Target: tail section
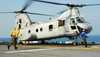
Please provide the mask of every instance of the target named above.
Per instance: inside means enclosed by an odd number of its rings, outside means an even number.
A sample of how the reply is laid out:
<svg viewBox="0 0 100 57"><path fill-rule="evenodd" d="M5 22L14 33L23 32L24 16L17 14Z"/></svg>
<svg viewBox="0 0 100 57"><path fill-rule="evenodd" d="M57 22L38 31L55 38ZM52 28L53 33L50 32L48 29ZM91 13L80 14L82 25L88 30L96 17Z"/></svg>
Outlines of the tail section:
<svg viewBox="0 0 100 57"><path fill-rule="evenodd" d="M70 8L61 12L63 14L57 18L60 19L61 19L69 17L71 15L71 11Z"/></svg>
<svg viewBox="0 0 100 57"><path fill-rule="evenodd" d="M17 13L15 21L15 28L18 27L21 29L25 28L29 26L30 26L31 22L31 21L27 14L25 13Z"/></svg>
<svg viewBox="0 0 100 57"><path fill-rule="evenodd" d="M73 16L80 16L80 14L78 8L74 7L70 7L72 8L68 8L68 9L63 11L61 16L58 17L58 19L61 19L66 18L70 16L70 17Z"/></svg>

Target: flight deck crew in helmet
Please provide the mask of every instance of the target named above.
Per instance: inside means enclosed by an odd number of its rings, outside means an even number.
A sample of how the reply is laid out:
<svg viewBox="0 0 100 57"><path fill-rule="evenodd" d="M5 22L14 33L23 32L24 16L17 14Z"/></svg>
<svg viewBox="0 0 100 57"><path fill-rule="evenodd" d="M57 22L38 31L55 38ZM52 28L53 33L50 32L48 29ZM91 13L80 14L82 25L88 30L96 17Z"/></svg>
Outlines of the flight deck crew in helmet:
<svg viewBox="0 0 100 57"><path fill-rule="evenodd" d="M9 51L11 45L14 45L15 49L17 49L16 45L17 43L17 38L20 31L19 32L19 27L15 28L17 29L11 31L11 34L10 34L12 38L12 42L7 46L8 48Z"/></svg>
<svg viewBox="0 0 100 57"><path fill-rule="evenodd" d="M87 46L86 38L88 37L84 29L83 32L81 34L82 40L83 38L83 42L85 45L86 48Z"/></svg>

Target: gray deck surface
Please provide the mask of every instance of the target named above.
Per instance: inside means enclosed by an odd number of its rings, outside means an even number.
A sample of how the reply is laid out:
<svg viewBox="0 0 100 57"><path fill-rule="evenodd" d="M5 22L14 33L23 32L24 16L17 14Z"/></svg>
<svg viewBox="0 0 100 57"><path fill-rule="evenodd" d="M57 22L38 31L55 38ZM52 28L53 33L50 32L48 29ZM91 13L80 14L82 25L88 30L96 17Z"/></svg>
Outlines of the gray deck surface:
<svg viewBox="0 0 100 57"><path fill-rule="evenodd" d="M44 48L38 47L19 47L16 51L13 46L12 46L9 51L7 48L7 46L0 46L0 57L100 57L100 50L95 50L97 49L91 50L91 47L89 51L89 49L86 49L86 51L84 46L83 49L70 49L64 48L65 46L62 48L46 48L42 47Z"/></svg>

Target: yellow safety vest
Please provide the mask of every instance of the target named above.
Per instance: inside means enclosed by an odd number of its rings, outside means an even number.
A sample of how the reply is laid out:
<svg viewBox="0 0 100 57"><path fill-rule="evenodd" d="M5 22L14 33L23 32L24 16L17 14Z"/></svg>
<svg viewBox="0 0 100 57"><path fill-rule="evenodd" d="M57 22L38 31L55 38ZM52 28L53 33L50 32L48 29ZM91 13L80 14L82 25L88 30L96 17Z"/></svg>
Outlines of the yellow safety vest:
<svg viewBox="0 0 100 57"><path fill-rule="evenodd" d="M17 38L19 34L19 29L18 31L14 30L12 30L10 35L15 36L15 38Z"/></svg>

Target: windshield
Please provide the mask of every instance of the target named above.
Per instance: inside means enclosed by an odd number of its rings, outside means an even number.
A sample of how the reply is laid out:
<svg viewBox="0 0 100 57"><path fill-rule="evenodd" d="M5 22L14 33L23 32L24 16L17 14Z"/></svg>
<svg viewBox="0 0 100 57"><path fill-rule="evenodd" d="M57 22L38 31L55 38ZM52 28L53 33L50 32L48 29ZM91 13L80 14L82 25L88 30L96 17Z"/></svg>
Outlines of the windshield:
<svg viewBox="0 0 100 57"><path fill-rule="evenodd" d="M80 23L84 23L84 21L82 19L78 18L77 17L77 22Z"/></svg>

